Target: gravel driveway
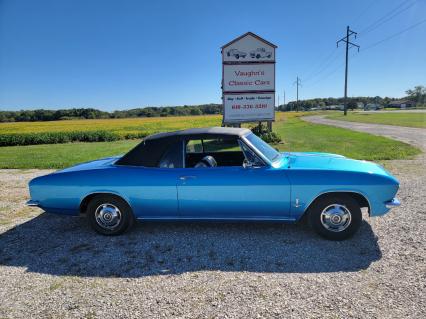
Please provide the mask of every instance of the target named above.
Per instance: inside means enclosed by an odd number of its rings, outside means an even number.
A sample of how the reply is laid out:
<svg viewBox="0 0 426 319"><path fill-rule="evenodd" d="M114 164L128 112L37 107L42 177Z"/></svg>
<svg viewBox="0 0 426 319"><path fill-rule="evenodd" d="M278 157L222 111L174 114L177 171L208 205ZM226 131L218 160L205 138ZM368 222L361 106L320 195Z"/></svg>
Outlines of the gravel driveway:
<svg viewBox="0 0 426 319"><path fill-rule="evenodd" d="M26 184L30 178L49 172L40 170L0 170L0 285L0 318L251 318L255 317L276 318L426 318L426 221L425 208L426 180L424 155L409 161L390 161L385 164L401 181L399 196L403 205L382 218L369 219L367 215L358 234L352 239L342 242L333 242L320 239L304 225L286 225L261 223L249 224L154 223L140 224L131 232L121 237L104 237L96 235L90 230L83 219L48 215L37 209L24 207L24 202L28 197ZM406 136L406 128L397 128L405 135L397 136L419 145L418 134Z"/></svg>

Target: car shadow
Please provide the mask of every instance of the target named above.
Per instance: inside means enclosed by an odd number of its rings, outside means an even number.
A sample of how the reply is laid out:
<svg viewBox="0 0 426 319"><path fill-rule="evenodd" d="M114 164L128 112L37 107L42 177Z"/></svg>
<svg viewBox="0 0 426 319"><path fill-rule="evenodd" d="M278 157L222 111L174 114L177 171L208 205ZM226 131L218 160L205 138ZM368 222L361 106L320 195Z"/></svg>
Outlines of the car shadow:
<svg viewBox="0 0 426 319"><path fill-rule="evenodd" d="M364 221L359 232L351 239L339 242L328 241L318 237L305 224L287 225L272 223L139 223L132 231L121 236L109 237L98 235L91 230L84 219L43 214L13 228L0 235L0 265L26 267L27 271L53 275L109 277L126 277L131 278L163 274L167 275L206 270L289 273L352 272L368 268L371 263L381 258L381 251L377 239L368 223Z"/></svg>

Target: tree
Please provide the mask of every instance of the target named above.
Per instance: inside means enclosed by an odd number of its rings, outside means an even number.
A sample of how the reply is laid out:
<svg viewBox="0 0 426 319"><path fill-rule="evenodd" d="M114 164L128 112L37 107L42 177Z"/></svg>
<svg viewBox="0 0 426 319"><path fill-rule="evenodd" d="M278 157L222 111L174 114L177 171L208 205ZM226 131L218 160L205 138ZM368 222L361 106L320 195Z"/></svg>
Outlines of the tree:
<svg viewBox="0 0 426 319"><path fill-rule="evenodd" d="M408 99L420 104L424 104L426 101L426 87L425 87L422 85L417 85L419 86L415 86L413 90L410 89L406 91L407 96L408 94Z"/></svg>
<svg viewBox="0 0 426 319"><path fill-rule="evenodd" d="M347 107L352 110L356 109L358 105L356 101L354 100L350 100Z"/></svg>

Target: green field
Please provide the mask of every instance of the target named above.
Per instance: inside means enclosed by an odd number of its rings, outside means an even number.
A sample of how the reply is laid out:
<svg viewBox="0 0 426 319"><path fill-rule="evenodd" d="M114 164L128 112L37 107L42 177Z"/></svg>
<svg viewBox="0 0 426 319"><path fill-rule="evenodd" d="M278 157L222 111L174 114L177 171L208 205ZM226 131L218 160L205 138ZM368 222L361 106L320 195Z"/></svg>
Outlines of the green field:
<svg viewBox="0 0 426 319"><path fill-rule="evenodd" d="M341 120L356 122L372 123L393 125L411 127L426 128L426 113L413 113L408 112L382 113L376 113L349 112L347 116L344 116L341 112L328 115L327 118Z"/></svg>
<svg viewBox="0 0 426 319"><path fill-rule="evenodd" d="M358 159L377 160L398 159L409 158L421 152L417 149L404 143L385 138L338 128L304 122L298 118L302 113L277 113L277 121L274 125L274 131L281 136L284 142L274 146L283 151L313 151L337 153ZM77 163L103 157L122 154L137 144L139 140L122 140L110 142L53 144L45 145L13 146L0 147L0 168L62 168ZM198 126L209 126L220 125L221 116L195 116L193 117L165 118L148 119L100 120L60 121L55 123L61 124L61 129L78 126L86 130L98 125L110 126L119 131L136 129L143 130L168 131ZM31 125L40 131L42 127L50 129L59 129L50 122L46 123L33 123L29 126L25 126L25 130L31 133ZM13 123L18 130L20 123Z"/></svg>

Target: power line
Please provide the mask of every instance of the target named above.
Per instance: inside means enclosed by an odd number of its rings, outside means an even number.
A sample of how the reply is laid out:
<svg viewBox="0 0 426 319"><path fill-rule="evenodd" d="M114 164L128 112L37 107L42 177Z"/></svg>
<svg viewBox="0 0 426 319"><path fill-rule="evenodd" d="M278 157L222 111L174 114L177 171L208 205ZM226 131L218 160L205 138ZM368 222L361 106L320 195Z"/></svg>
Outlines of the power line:
<svg viewBox="0 0 426 319"><path fill-rule="evenodd" d="M383 16L365 28L359 32L359 34L364 36L369 33L375 30L385 23L391 20L397 16L411 8L417 1L418 0L414 0L414 1L410 3L411 0L406 0L393 9Z"/></svg>
<svg viewBox="0 0 426 319"><path fill-rule="evenodd" d="M365 52L365 51L374 47L382 43L400 35L422 24L426 22L426 19L424 19L420 21L400 31L381 40L371 44L364 48L361 52Z"/></svg>
<svg viewBox="0 0 426 319"><path fill-rule="evenodd" d="M378 41L371 44L362 49L359 53L363 54L362 53L381 44L402 34L426 22L426 18L420 21L398 32ZM326 79L328 78L335 73L345 65L345 63L341 63L335 68L325 76L320 78L313 83L308 86L309 88L313 87L322 82ZM351 59L357 58L355 54L353 54L352 56L351 54Z"/></svg>
<svg viewBox="0 0 426 319"><path fill-rule="evenodd" d="M372 7L378 3L380 2L378 1L379 0L375 1L370 0L370 2L366 8L352 21L352 25L356 25L356 24L360 19L362 17L368 12L369 12Z"/></svg>
<svg viewBox="0 0 426 319"><path fill-rule="evenodd" d="M337 48L335 48L331 53L331 54L327 56L327 58L323 60L323 62L319 64L319 68L313 70L317 70L316 72L312 72L308 75L304 81L305 83L310 81L313 77L314 78L323 72L334 62L338 52Z"/></svg>
<svg viewBox="0 0 426 319"><path fill-rule="evenodd" d="M322 59L320 63L316 64L316 66L310 71L312 72L307 73L305 77L305 82L309 81L312 77L315 77L318 72L315 72L322 69L323 64L328 64L336 54L337 52L336 48L332 48L334 49L323 59Z"/></svg>

